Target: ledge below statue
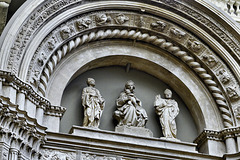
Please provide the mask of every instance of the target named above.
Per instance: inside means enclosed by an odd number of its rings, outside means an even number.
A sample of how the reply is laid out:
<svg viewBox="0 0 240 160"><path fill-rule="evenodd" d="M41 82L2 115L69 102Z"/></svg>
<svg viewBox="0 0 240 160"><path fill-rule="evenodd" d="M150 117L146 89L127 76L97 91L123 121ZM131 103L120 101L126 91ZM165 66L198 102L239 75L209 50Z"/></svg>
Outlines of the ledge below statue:
<svg viewBox="0 0 240 160"><path fill-rule="evenodd" d="M76 126L72 126L72 127L69 133L73 136L75 135L76 136L84 141L85 139L89 144L90 142L87 140L91 139L91 146L92 145L96 144L101 146L104 145L105 147L109 147L115 144L118 148L121 148L121 145L123 145L122 147L126 146L126 144L131 144L131 146L137 146L141 148L142 147L143 147L145 151L148 147L152 148L153 147L156 149L168 149L172 150L185 151L189 152L196 153L196 144L185 142L163 140L159 138L152 137L148 137L141 135L137 135L122 133L91 128L85 127Z"/></svg>
<svg viewBox="0 0 240 160"><path fill-rule="evenodd" d="M153 133L148 129L143 127L139 127L129 126L124 125L122 126L116 126L115 128L115 132L129 134L139 136L149 137L153 137Z"/></svg>

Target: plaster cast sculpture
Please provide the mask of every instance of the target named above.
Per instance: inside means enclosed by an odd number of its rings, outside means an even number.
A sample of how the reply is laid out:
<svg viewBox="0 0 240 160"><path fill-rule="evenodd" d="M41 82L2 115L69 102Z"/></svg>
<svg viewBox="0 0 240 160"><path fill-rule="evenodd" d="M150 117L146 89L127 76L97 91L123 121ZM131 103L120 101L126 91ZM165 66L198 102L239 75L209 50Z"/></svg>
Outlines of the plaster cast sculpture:
<svg viewBox="0 0 240 160"><path fill-rule="evenodd" d="M164 137L168 139L176 139L177 130L176 125L175 119L176 117L179 113L178 103L174 100L170 98L172 98L172 94L171 90L167 89L164 91L165 99L161 98L161 95L156 95L154 104L156 113L158 114L159 118L161 124Z"/></svg>
<svg viewBox="0 0 240 160"><path fill-rule="evenodd" d="M105 101L101 95L98 89L95 88L95 80L92 78L88 78L87 82L88 86L89 87L84 88L82 92L82 104L84 108L84 115L83 126L86 127L91 127L98 128L100 123L100 119L104 108L105 106Z"/></svg>
<svg viewBox="0 0 240 160"><path fill-rule="evenodd" d="M137 127L145 127L146 123L148 119L146 111L143 109L141 101L134 95L134 88L135 90L134 82L131 80L130 80L126 82L124 90L116 101L117 109L114 113L114 117L119 121L118 126L124 126L122 125Z"/></svg>

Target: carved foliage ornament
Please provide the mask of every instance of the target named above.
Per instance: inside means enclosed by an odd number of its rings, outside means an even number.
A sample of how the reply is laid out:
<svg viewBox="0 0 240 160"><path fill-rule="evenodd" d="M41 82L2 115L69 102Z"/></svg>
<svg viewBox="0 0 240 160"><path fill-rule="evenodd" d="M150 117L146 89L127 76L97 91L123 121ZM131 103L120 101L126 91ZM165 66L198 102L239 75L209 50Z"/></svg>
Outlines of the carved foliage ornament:
<svg viewBox="0 0 240 160"><path fill-rule="evenodd" d="M60 150L44 149L41 151L42 155L40 159L41 160L76 160L76 153L74 152L68 152Z"/></svg>

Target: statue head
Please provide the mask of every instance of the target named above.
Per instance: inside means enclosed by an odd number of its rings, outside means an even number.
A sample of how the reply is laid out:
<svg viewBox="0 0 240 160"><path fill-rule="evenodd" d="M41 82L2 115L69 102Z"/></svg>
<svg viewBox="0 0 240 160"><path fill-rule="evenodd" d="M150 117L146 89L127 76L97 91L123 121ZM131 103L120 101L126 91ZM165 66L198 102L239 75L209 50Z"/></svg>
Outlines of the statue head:
<svg viewBox="0 0 240 160"><path fill-rule="evenodd" d="M130 89L128 90L133 91L135 88L134 82L132 80L128 80L125 85L125 89Z"/></svg>
<svg viewBox="0 0 240 160"><path fill-rule="evenodd" d="M87 81L88 86L93 86L94 88L95 84L95 80L92 78L88 78Z"/></svg>
<svg viewBox="0 0 240 160"><path fill-rule="evenodd" d="M172 91L170 89L166 89L164 92L165 98L169 99L172 98Z"/></svg>

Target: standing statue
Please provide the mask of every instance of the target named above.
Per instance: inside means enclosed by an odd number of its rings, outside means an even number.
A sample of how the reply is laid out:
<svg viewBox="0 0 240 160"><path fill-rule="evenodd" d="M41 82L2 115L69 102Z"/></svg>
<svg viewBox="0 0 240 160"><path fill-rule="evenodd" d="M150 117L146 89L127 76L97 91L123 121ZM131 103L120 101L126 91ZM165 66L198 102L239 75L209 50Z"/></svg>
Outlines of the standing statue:
<svg viewBox="0 0 240 160"><path fill-rule="evenodd" d="M126 82L124 91L121 93L119 97L116 101L117 109L114 113L114 117L119 121L118 126L122 126L124 125L138 127L145 127L146 123L148 119L146 111L143 108L141 102L134 94L134 88L135 90L134 82L131 80L130 80Z"/></svg>
<svg viewBox="0 0 240 160"><path fill-rule="evenodd" d="M165 99L161 98L161 95L157 95L155 98L155 100L154 104L156 113L159 115L160 122L162 127L163 134L165 138L176 139L176 135L177 131L175 119L178 114L179 114L179 110L177 102L175 100L171 99L172 97L172 91L168 89L167 89L164 91Z"/></svg>
<svg viewBox="0 0 240 160"><path fill-rule="evenodd" d="M82 92L82 104L84 108L84 115L83 126L86 127L91 127L98 128L100 123L100 119L104 108L105 106L105 101L101 95L98 89L94 88L95 84L95 80L92 78L88 78L87 83L88 87L85 87Z"/></svg>

